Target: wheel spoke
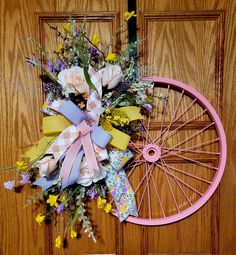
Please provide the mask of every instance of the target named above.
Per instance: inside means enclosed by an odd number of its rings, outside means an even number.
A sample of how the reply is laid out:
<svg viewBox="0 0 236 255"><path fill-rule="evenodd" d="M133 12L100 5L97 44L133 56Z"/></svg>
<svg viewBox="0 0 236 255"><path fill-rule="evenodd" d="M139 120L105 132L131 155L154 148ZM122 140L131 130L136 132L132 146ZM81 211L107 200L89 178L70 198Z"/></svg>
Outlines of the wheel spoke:
<svg viewBox="0 0 236 255"><path fill-rule="evenodd" d="M186 172L179 169L175 167L168 165L169 168L175 171L190 177L203 182L209 184L213 183L212 182L202 178ZM166 163L164 160L163 161Z"/></svg>
<svg viewBox="0 0 236 255"><path fill-rule="evenodd" d="M138 161L141 156L140 154L137 159L137 163L133 165L131 169L129 171L128 176L129 178L132 174L135 168L140 165L144 163L145 162L138 162Z"/></svg>
<svg viewBox="0 0 236 255"><path fill-rule="evenodd" d="M140 121L144 129L144 133L143 131L139 131L140 133L144 135L144 137L146 140L146 142L151 143L152 143L152 139L149 132L150 126L150 113L148 119L148 125L147 123L148 127L148 128L145 127L144 122L145 121Z"/></svg>
<svg viewBox="0 0 236 255"><path fill-rule="evenodd" d="M174 111L173 116L171 116L171 120L170 123L164 131L164 135L165 135L160 146L161 147L162 147L165 140L165 138L169 133L170 127L171 127L173 122L176 117L176 115L180 106L181 102L183 98L184 92L184 90L182 90L182 92L176 107Z"/></svg>
<svg viewBox="0 0 236 255"><path fill-rule="evenodd" d="M210 127L216 123L214 122L211 123L203 128L204 129L199 130L198 132L194 134L189 137L188 137L175 145L168 150L162 155L165 156L170 150L180 146L181 145L189 141L195 137L199 135L209 128Z"/></svg>
<svg viewBox="0 0 236 255"><path fill-rule="evenodd" d="M178 116L172 123L172 125L181 118L184 114L188 112L188 110L192 108L192 106L196 103L197 99L195 99L187 106L189 107L186 107L184 111L179 115ZM158 140L159 142L160 136L156 136L158 137L154 140L154 142L155 144ZM163 132L165 132L167 129L167 127L166 127Z"/></svg>
<svg viewBox="0 0 236 255"><path fill-rule="evenodd" d="M168 177L169 174L170 175L171 175L167 170L165 166L162 165L166 179L171 193L172 198L176 207L177 211L180 212L176 199L174 195L174 193ZM160 165L156 163L154 163L157 165ZM167 172L168 174L167 176Z"/></svg>
<svg viewBox="0 0 236 255"><path fill-rule="evenodd" d="M147 188L148 188L149 184L148 185L150 177L152 174L152 172L154 165L153 163L152 165L148 167L148 170L145 175L143 179L142 177L142 179L135 191L135 194L143 182L146 177L146 184L142 193L138 208L138 212L140 211L141 205L142 205L144 196Z"/></svg>
<svg viewBox="0 0 236 255"><path fill-rule="evenodd" d="M134 168L146 162L144 161L146 160L136 160L138 161L133 161L128 165L124 168L127 169L130 171Z"/></svg>
<svg viewBox="0 0 236 255"><path fill-rule="evenodd" d="M177 131L185 126L190 123L204 115L206 113L207 109L204 110L196 115L195 115L189 120L185 122L179 126L175 129L170 132L168 136L165 137L165 140L168 140L166 139L172 136L172 135L176 133L176 131ZM160 142L163 138L164 137L160 138L157 142Z"/></svg>
<svg viewBox="0 0 236 255"><path fill-rule="evenodd" d="M193 191L197 194L202 197L203 195L203 194L193 187L187 183L183 181L183 180L176 176L175 177L176 179L185 186L187 187ZM161 165L158 165L160 169L164 172L165 172L165 171ZM173 179L173 177L168 171L167 174L171 176Z"/></svg>
<svg viewBox="0 0 236 255"><path fill-rule="evenodd" d="M199 148L201 148L205 146L219 141L220 139L221 138L218 138L214 139L198 144L185 148L182 149L185 150L185 149L188 150ZM171 150L178 150L177 148L171 147L173 148L166 147L162 147L163 151L164 149L166 153L167 151Z"/></svg>
<svg viewBox="0 0 236 255"><path fill-rule="evenodd" d="M161 161L166 168L167 168L169 172L173 177L176 184L177 184L181 191L184 196L188 202L191 207L192 204L190 200L179 183L179 182L176 178L174 174L172 172L169 167L165 162L166 161L162 160Z"/></svg>
<svg viewBox="0 0 236 255"><path fill-rule="evenodd" d="M148 198L148 208L149 214L149 218L150 220L152 216L151 213L151 206L150 195L150 191L149 180L151 175L152 177L152 173L150 171L149 178L147 175L146 178L147 194ZM146 163L146 171L148 171L148 167Z"/></svg>
<svg viewBox="0 0 236 255"><path fill-rule="evenodd" d="M133 146L133 150L135 146L136 150L138 150L139 153L142 153L142 151L137 144L133 142L130 140L129 143Z"/></svg>
<svg viewBox="0 0 236 255"><path fill-rule="evenodd" d="M162 157L162 158L166 158L170 156L175 156L186 160L197 164L203 166L207 168L211 168L212 169L217 170L218 168L207 164L202 162L195 159L192 159L182 155L176 154L178 153L169 152L169 154Z"/></svg>
<svg viewBox="0 0 236 255"><path fill-rule="evenodd" d="M154 180L153 175L151 175L152 182L154 187L157 198L158 201L162 212L164 219L166 217L162 203L157 189L156 184Z"/></svg>
<svg viewBox="0 0 236 255"><path fill-rule="evenodd" d="M200 154L213 155L220 155L220 152L210 152L198 150L193 150L185 148L184 149L172 148L170 149L177 152L175 153L188 153L188 152Z"/></svg>
<svg viewBox="0 0 236 255"><path fill-rule="evenodd" d="M136 188L134 192L134 193L138 193L137 192L139 189L144 180L145 180L146 176L147 175L148 175L150 171L152 171L154 164L150 165L152 166L149 166L148 172L147 170L145 174L143 177Z"/></svg>
<svg viewBox="0 0 236 255"><path fill-rule="evenodd" d="M164 103L164 109L162 111L161 127L160 134L159 133L159 138L161 138L163 133L164 121L165 121L166 113L167 106L168 102L169 91L170 85L168 85L167 98Z"/></svg>

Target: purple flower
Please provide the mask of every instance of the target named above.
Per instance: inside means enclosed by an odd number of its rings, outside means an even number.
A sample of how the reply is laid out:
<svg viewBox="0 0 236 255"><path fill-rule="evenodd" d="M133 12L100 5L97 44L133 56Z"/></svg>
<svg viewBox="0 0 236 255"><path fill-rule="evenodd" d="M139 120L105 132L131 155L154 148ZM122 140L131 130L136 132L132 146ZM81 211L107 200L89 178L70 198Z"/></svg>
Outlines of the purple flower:
<svg viewBox="0 0 236 255"><path fill-rule="evenodd" d="M31 174L29 173L25 173L21 175L22 179L20 182L22 184L26 184L31 183L30 177L31 179Z"/></svg>
<svg viewBox="0 0 236 255"><path fill-rule="evenodd" d="M51 61L49 61L47 65L48 66L48 70L51 72L54 72L55 68L54 63Z"/></svg>
<svg viewBox="0 0 236 255"><path fill-rule="evenodd" d="M117 85L116 90L121 91L127 91L129 88L131 84L131 81L130 80L126 80L122 82L121 82Z"/></svg>
<svg viewBox="0 0 236 255"><path fill-rule="evenodd" d="M106 102L106 106L109 107L110 107L112 102L110 101L112 100L107 100Z"/></svg>
<svg viewBox="0 0 236 255"><path fill-rule="evenodd" d="M88 47L89 54L90 52L91 57L94 57L98 55L97 49L92 47L90 47L89 49Z"/></svg>
<svg viewBox="0 0 236 255"><path fill-rule="evenodd" d="M64 62L60 60L57 62L57 63L59 71L60 71L64 70L66 66L65 62Z"/></svg>
<svg viewBox="0 0 236 255"><path fill-rule="evenodd" d="M15 181L6 181L8 182L4 182L4 185L5 189L12 190L15 184Z"/></svg>
<svg viewBox="0 0 236 255"><path fill-rule="evenodd" d="M148 104L143 104L142 106L147 110L150 112L152 111L152 105Z"/></svg>
<svg viewBox="0 0 236 255"><path fill-rule="evenodd" d="M87 192L87 194L91 197L89 198L94 199L96 197L97 193L97 192L94 188L90 188Z"/></svg>
<svg viewBox="0 0 236 255"><path fill-rule="evenodd" d="M64 209L64 204L62 203L60 203L56 208L57 213L61 213Z"/></svg>

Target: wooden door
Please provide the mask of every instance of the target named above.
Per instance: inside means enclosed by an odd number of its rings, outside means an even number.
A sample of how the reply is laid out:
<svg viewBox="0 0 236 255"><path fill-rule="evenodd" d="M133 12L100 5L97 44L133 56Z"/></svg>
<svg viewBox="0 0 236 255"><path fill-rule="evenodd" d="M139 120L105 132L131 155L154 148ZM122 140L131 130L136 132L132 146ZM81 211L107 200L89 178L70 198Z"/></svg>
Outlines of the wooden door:
<svg viewBox="0 0 236 255"><path fill-rule="evenodd" d="M58 250L54 246L54 239L58 231L63 231L63 220L59 221L57 225L39 227L35 222L34 218L38 212L32 207L23 208L24 203L29 196L35 193L35 189L25 188L20 192L8 192L0 185L1 194L0 221L1 230L0 235L0 254L4 255L53 254L120 254L124 255L155 254L208 254L233 255L235 250L235 213L236 201L234 195L235 188L234 167L236 163L234 155L235 141L234 124L236 120L234 99L236 92L234 85L235 79L235 65L236 51L234 46L236 2L232 0L193 1L173 0L150 1L136 0L138 35L146 39L141 61L149 67L141 70L147 75L154 74L176 79L188 84L201 92L215 107L220 114L225 128L228 142L228 158L225 173L219 188L208 203L193 215L179 222L164 226L150 227L140 226L128 223L120 224L117 219L98 210L94 204L90 204L92 219L96 225L98 241L95 245L84 233L79 240L69 240L67 248ZM2 168L13 165L23 147L36 142L41 136L39 129L42 120L42 116L39 111L43 101L41 87L37 72L26 66L24 60L26 56L31 56L34 51L34 46L27 41L27 37L37 38L47 47L52 48L55 41L45 22L56 24L64 22L69 15L74 16L78 19L86 15L90 25L89 31L98 30L102 32L106 31L106 38L122 24L123 13L128 7L128 1L106 0L67 1L17 0L2 0L0 4L0 26L1 36L0 44L1 116L0 135L1 152L0 156ZM14 174L2 170L0 177L1 182L14 178ZM135 6L134 1L129 1L131 5Z"/></svg>

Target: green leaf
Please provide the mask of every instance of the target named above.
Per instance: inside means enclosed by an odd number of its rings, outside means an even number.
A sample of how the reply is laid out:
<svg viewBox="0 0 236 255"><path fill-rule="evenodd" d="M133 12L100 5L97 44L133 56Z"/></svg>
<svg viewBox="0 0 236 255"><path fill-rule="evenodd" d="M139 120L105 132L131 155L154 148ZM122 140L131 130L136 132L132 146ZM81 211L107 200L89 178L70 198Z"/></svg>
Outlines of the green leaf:
<svg viewBox="0 0 236 255"><path fill-rule="evenodd" d="M73 227L75 224L78 218L79 214L79 209L80 211L79 206L76 210L76 211L72 220L69 226L69 229L73 228Z"/></svg>
<svg viewBox="0 0 236 255"><path fill-rule="evenodd" d="M87 83L90 89L92 89L96 90L96 88L94 84L93 84L91 80L88 72L86 68L83 68L84 72L84 75Z"/></svg>

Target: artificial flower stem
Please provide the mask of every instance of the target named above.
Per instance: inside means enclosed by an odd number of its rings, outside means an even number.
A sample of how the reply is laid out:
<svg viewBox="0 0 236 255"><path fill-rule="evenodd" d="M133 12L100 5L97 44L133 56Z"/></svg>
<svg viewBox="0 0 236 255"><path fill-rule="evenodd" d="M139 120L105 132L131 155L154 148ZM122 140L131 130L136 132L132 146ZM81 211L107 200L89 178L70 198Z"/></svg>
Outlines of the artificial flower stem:
<svg viewBox="0 0 236 255"><path fill-rule="evenodd" d="M79 208L77 208L74 215L72 220L68 227L68 229L72 229L76 222L78 218L79 214Z"/></svg>
<svg viewBox="0 0 236 255"><path fill-rule="evenodd" d="M61 32L59 31L57 27L55 27L51 26L47 21L46 23L49 27L51 29L55 30L57 32L57 36L60 37L65 41L67 38L67 36L63 36Z"/></svg>
<svg viewBox="0 0 236 255"><path fill-rule="evenodd" d="M111 42L114 37L117 37L115 36L119 33L123 33L127 31L128 29L127 24L125 29L124 27L124 30L121 30L121 29L124 25L121 26L121 27L114 32L115 33L111 35L113 36L110 37L112 37L104 50L105 53L107 50L108 50L112 43Z"/></svg>
<svg viewBox="0 0 236 255"><path fill-rule="evenodd" d="M96 48L96 44L95 46L90 39L83 33L81 31L81 34L88 42L102 54L105 59L105 56L103 52L97 47Z"/></svg>

